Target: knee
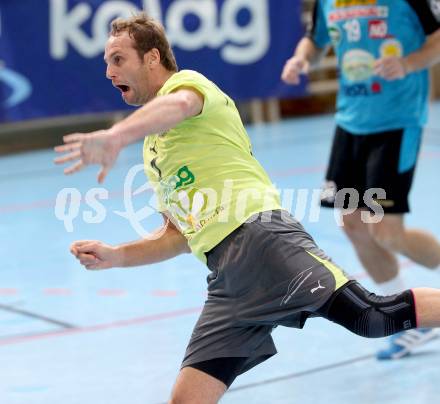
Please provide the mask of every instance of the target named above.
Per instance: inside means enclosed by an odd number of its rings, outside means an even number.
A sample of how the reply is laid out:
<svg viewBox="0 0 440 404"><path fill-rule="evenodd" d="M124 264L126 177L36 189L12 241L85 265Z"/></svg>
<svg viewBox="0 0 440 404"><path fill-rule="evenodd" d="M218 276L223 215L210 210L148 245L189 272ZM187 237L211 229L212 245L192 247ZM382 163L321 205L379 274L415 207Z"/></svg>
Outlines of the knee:
<svg viewBox="0 0 440 404"><path fill-rule="evenodd" d="M378 223L369 227L369 233L372 238L378 244L382 247L386 249L398 252L402 250L402 246L404 237L403 230L401 227L392 226L387 223Z"/></svg>
<svg viewBox="0 0 440 404"><path fill-rule="evenodd" d="M350 331L360 336L368 338L378 338L388 336L417 326L414 300L411 291L406 291L398 295L384 297L375 295L369 292L357 283L352 283L341 291L331 303L324 317L344 327Z"/></svg>
<svg viewBox="0 0 440 404"><path fill-rule="evenodd" d="M361 244L371 239L371 235L369 234L367 226L363 223L358 216L352 215L348 215L343 217L343 229L345 233L352 242L356 244Z"/></svg>

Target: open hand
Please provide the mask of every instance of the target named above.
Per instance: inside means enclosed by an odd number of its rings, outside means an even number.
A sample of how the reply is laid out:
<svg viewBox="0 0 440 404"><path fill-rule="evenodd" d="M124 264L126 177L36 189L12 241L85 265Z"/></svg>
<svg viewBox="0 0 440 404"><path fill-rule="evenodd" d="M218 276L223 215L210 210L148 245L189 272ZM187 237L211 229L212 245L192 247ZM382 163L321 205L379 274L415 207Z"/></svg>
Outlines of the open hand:
<svg viewBox="0 0 440 404"><path fill-rule="evenodd" d="M69 162L75 162L70 166L64 170L64 174L72 174L81 170L86 166L92 164L97 164L101 165L101 169L98 175L98 182L102 183L108 172L114 164L118 156L120 150L122 146L120 136L112 132L106 130L102 130L86 134L80 133L71 134L63 137L64 145L57 146L53 149L59 153L66 153L53 161L57 164L63 164Z"/></svg>

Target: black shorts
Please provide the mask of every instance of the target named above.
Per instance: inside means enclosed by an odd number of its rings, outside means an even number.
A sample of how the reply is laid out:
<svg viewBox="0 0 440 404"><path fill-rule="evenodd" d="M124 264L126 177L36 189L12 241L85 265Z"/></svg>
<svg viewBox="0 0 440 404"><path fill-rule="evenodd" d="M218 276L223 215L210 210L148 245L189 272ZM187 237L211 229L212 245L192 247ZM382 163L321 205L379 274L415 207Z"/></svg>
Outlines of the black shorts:
<svg viewBox="0 0 440 404"><path fill-rule="evenodd" d="M321 196L321 205L327 207L346 208L366 208L374 211L374 205L380 204L385 213L405 213L409 211L408 195L411 187L421 141L422 127L412 127L365 135L355 135L338 126L335 133L326 179ZM385 197L377 190L385 190ZM356 194L359 198L356 202Z"/></svg>

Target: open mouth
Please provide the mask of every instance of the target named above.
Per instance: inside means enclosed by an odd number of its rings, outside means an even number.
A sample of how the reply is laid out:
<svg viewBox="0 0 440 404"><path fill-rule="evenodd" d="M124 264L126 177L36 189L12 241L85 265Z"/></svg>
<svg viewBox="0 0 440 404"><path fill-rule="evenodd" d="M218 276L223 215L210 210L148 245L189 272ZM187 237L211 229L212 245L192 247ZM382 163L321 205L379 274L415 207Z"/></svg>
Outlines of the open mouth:
<svg viewBox="0 0 440 404"><path fill-rule="evenodd" d="M121 90L122 93L125 93L129 91L130 89L130 87L126 85L116 85L117 88Z"/></svg>

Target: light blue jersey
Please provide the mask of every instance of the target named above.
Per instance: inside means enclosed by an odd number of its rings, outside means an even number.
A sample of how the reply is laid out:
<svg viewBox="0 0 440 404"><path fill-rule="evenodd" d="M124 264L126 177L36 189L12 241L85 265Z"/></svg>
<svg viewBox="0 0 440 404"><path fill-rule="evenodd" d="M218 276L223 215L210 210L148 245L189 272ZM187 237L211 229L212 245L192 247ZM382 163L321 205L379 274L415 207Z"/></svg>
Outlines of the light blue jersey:
<svg viewBox="0 0 440 404"><path fill-rule="evenodd" d="M320 49L331 43L338 59L340 88L338 95L336 121L339 126L354 134L368 134L408 127L420 127L426 123L427 117L429 82L427 69L411 74L400 80L388 81L375 75L373 69L374 62L381 57L390 56L403 57L419 49L424 43L427 36L440 28L439 6L440 0L316 0L313 22L308 35Z"/></svg>

